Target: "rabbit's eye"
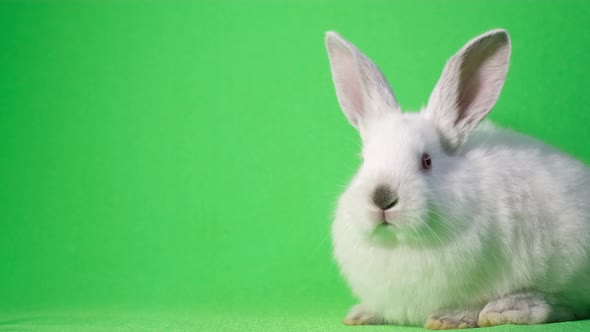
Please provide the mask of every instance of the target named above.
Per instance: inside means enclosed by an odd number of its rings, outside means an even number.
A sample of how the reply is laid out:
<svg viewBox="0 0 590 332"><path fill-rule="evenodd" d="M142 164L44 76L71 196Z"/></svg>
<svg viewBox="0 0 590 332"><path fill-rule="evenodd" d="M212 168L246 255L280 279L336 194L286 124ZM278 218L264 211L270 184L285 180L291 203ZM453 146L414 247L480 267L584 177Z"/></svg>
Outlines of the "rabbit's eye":
<svg viewBox="0 0 590 332"><path fill-rule="evenodd" d="M424 153L422 156L421 164L421 168L424 170L428 170L431 169L432 165L432 161L428 153Z"/></svg>

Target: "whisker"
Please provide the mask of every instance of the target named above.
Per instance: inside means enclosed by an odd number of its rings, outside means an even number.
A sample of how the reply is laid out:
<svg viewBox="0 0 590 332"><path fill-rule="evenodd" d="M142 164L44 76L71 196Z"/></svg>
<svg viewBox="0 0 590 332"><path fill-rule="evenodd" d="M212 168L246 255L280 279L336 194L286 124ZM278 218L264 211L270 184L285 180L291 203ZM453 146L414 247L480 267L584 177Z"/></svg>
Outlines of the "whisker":
<svg viewBox="0 0 590 332"><path fill-rule="evenodd" d="M443 226L446 230L451 231L451 229L445 224L450 222L445 218L443 216L431 209L427 207L426 209L427 211L436 215L441 219L442 219L443 223L438 226ZM427 220L424 224L438 240L444 248L446 245L444 242L437 233L428 223L428 221Z"/></svg>

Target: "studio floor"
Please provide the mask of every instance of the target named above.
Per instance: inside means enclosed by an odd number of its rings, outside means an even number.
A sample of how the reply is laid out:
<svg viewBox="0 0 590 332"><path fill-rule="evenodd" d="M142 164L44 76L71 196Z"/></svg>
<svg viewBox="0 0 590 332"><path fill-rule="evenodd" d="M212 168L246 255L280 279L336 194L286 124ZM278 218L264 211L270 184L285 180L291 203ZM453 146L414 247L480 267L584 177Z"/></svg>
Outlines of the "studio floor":
<svg viewBox="0 0 590 332"><path fill-rule="evenodd" d="M145 310L141 311L129 310L105 309L88 311L78 310L23 312L0 313L0 331L58 331L62 332L111 331L256 331L356 331L361 332L384 331L395 332L416 331L427 331L426 329L415 327L381 326L369 326L351 327L342 325L340 321L341 317L335 313L325 313L295 312L288 314L269 314L263 313L187 311ZM555 331L590 331L590 320L543 325L523 326L509 325L485 328L485 331L494 332Z"/></svg>

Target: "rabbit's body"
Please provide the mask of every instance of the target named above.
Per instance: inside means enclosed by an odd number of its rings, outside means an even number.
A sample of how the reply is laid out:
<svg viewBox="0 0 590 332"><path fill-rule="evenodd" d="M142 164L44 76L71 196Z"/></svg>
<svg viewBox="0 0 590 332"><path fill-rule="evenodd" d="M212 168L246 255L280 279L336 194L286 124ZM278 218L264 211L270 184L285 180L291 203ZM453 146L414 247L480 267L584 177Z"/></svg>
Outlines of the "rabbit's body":
<svg viewBox="0 0 590 332"><path fill-rule="evenodd" d="M338 99L345 114L353 126L359 130L363 143L363 163L339 202L332 231L335 257L345 278L361 302L351 310L345 322L349 324L422 324L435 329L496 325L508 323L529 324L588 317L590 312L590 170L582 163L532 138L482 122L495 103L505 80L510 53L510 42L506 31L495 30L475 38L449 60L425 108L418 113L402 113L387 82L375 65L351 44L334 33L328 33L327 42Z"/></svg>
<svg viewBox="0 0 590 332"><path fill-rule="evenodd" d="M428 187L435 189L428 193L429 197L427 220L414 238L396 239L394 234L388 242L376 244L375 235L351 230L362 216L357 216L358 203L365 200L357 196L354 180L350 191L345 192L339 203L333 229L335 256L347 281L366 308L392 324L422 325L429 315L447 309L467 308L482 309L489 301L518 292L535 290L547 295L552 302L560 300L572 307L572 314L583 315L590 309L590 217L590 171L582 164L531 138L486 124L484 128L475 130L456 156L458 165L440 165L439 171L447 174L432 174L431 178L437 180ZM448 230L435 225L444 221L446 227L452 227L454 220L461 220L460 227ZM459 164L470 168L468 173Z"/></svg>

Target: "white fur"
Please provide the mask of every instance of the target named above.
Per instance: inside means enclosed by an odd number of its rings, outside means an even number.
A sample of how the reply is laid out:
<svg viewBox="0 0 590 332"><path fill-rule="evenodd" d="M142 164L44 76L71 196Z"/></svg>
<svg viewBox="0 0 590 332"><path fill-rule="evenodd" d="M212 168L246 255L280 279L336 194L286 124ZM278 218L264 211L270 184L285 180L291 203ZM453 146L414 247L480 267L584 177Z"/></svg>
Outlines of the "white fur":
<svg viewBox="0 0 590 332"><path fill-rule="evenodd" d="M471 41L450 60L426 108L419 113L401 113L390 90L378 69L353 46L335 33L327 33L327 41L338 97L349 120L359 129L363 142L363 164L339 200L333 227L334 255L343 275L362 305L374 321L421 326L430 315L447 311L479 312L489 303L507 303L510 296L522 297L533 308L550 308L529 319L485 319L502 323L535 323L586 316L590 307L590 171L585 165L532 138L484 122L475 128L495 104L507 72L510 42L504 30L494 30ZM371 201L372 190L383 183L398 191L399 203L385 213L389 225L383 227L380 212ZM461 87L457 61L469 61L470 85ZM461 106L454 98L464 92L456 89L473 89L473 84L481 88L476 91L468 91L476 102ZM432 169L425 171L420 169L421 157L425 151L432 157ZM363 107L350 107L349 96L361 100L371 99L371 103L352 103ZM530 299L518 294L535 293ZM378 72L357 74L367 70ZM540 300L547 306L536 304Z"/></svg>

